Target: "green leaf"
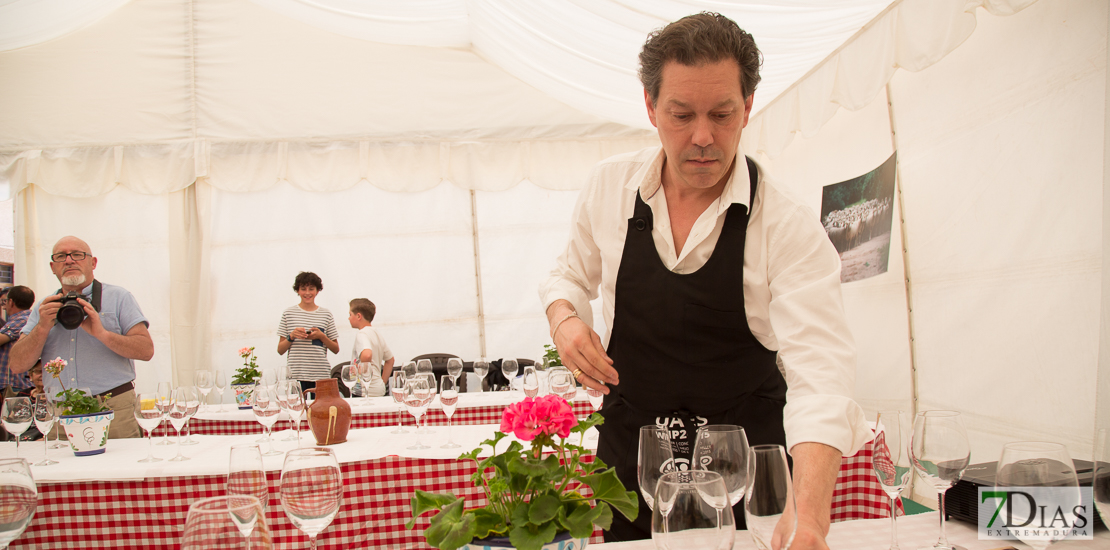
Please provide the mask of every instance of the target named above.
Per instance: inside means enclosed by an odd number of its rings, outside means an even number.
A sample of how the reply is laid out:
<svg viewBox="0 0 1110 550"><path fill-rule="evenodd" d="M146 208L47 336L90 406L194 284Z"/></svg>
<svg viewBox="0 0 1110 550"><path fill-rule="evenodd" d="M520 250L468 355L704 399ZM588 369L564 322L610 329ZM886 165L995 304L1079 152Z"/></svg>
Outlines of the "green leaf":
<svg viewBox="0 0 1110 550"><path fill-rule="evenodd" d="M454 550L470 542L474 537L474 515L469 513L463 515L463 500L461 497L444 508L439 514L432 518L428 528L424 532L426 542L431 546L444 550Z"/></svg>
<svg viewBox="0 0 1110 550"><path fill-rule="evenodd" d="M581 501L576 507L566 518L564 522L573 538L585 538L590 536L594 529L594 522L601 514L603 510L608 510L608 505L601 503L596 507L592 507L587 503Z"/></svg>
<svg viewBox="0 0 1110 550"><path fill-rule="evenodd" d="M541 526L532 525L527 523L518 523L515 521L509 533L509 539L513 546L517 550L540 550L544 544L552 541L557 533L555 522L549 522Z"/></svg>
<svg viewBox="0 0 1110 550"><path fill-rule="evenodd" d="M580 477L580 480L591 488L593 493L593 499L606 502L615 508L631 521L634 521L638 514L638 501L635 491L625 491L623 485L618 478L614 469L610 469L598 474L594 474Z"/></svg>
<svg viewBox="0 0 1110 550"><path fill-rule="evenodd" d="M559 498L550 494L547 494L533 500L529 506L528 518L531 523L538 525L549 521L555 518L561 504L561 502Z"/></svg>
<svg viewBox="0 0 1110 550"><path fill-rule="evenodd" d="M412 529L417 518L430 511L443 509L441 508L455 502L462 501L462 497L457 497L451 494L439 494L416 490L410 502L410 507L412 510L412 517L406 524L406 529Z"/></svg>
<svg viewBox="0 0 1110 550"><path fill-rule="evenodd" d="M508 462L508 467L510 472L530 477L539 477L548 475L553 470L558 470L558 462L557 457L554 462L544 459L524 458L515 457Z"/></svg>
<svg viewBox="0 0 1110 550"><path fill-rule="evenodd" d="M508 526L503 517L496 513L486 508L479 508L467 513L472 514L474 519L473 529L475 538L479 539L491 536L504 536L508 530Z"/></svg>

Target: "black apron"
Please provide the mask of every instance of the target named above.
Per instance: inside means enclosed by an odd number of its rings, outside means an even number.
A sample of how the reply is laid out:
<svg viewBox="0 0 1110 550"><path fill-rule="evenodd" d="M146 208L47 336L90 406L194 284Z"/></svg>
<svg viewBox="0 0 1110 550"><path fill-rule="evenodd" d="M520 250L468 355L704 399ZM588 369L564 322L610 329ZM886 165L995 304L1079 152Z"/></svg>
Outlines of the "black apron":
<svg viewBox="0 0 1110 550"><path fill-rule="evenodd" d="M688 470L697 428L707 424L737 424L744 428L750 444L786 444L783 424L786 384L776 365L776 352L766 349L751 332L746 319L742 281L745 238L749 212L742 204L730 205L719 240L705 266L691 274L675 274L661 262L652 237L653 213L637 193L634 215L628 222L627 234L615 288L615 315L608 350L622 381L605 397L601 413L606 421L599 429L598 457L614 468L625 487L638 493L641 511L634 524L615 513L612 527L605 535L606 542L650 538L651 510L638 492L637 467L639 427L652 424L669 427L677 470ZM752 201L756 190L757 167L748 159ZM738 529L745 527L742 502L733 507Z"/></svg>

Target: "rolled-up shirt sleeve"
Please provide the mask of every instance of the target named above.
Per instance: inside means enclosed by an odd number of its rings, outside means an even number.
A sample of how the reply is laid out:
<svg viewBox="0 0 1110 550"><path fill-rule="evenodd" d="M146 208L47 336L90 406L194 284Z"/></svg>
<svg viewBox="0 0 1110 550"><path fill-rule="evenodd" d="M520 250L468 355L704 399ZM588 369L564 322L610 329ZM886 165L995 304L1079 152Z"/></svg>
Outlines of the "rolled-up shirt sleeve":
<svg viewBox="0 0 1110 550"><path fill-rule="evenodd" d="M798 443L809 442L821 443L837 448L845 457L853 454L871 439L871 430L866 424L863 412L853 399L856 357L854 341L846 321L840 285L840 259L816 218L808 209L799 206L768 230L767 274L770 292L769 317L778 346L779 362L788 386L784 422L788 450Z"/></svg>

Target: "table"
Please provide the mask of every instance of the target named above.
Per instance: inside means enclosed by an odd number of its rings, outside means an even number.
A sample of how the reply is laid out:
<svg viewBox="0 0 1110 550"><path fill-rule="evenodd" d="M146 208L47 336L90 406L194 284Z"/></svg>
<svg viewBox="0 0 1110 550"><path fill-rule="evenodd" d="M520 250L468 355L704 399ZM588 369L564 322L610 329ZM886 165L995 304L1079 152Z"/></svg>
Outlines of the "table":
<svg viewBox="0 0 1110 550"><path fill-rule="evenodd" d="M881 519L846 521L832 524L827 542L831 550L886 550L890 548L891 538L890 519ZM898 520L899 545L906 550L915 550L920 547L930 547L935 543L938 533L938 512L930 512L911 516L900 516ZM976 526L969 523L951 520L947 523L946 531L949 542L962 546L969 550L996 550L1009 545L1022 550L1031 548L1017 541L978 540ZM1051 550L1090 550L1110 548L1110 532L1103 530L1095 533L1095 541L1063 541L1051 546ZM590 549L603 550L655 550L652 540L591 545ZM752 539L746 531L738 531L733 550L752 550L756 548Z"/></svg>

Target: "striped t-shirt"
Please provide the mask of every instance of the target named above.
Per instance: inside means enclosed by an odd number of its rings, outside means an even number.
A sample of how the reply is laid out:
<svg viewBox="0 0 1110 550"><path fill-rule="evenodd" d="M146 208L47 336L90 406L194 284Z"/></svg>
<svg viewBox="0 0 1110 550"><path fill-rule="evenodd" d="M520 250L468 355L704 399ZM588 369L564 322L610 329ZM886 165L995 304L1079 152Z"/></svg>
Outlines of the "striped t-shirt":
<svg viewBox="0 0 1110 550"><path fill-rule="evenodd" d="M331 367L328 361L328 350L321 340L294 339L287 353L287 363L295 380L314 381L330 377ZM338 339L338 334L334 320L329 310L320 306L313 312L304 311L298 304L288 308L283 312L278 331L279 337L286 338L297 328L317 327L334 341Z"/></svg>

